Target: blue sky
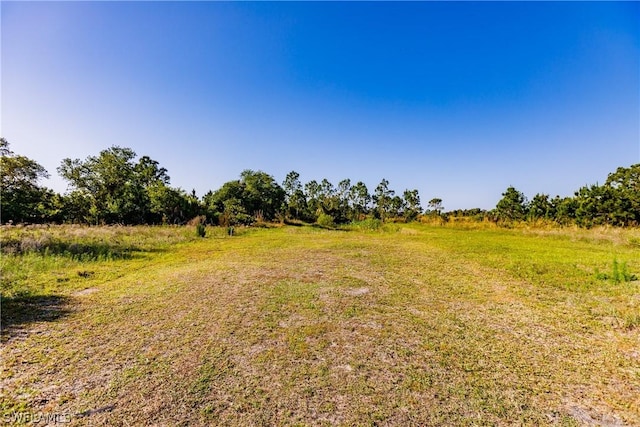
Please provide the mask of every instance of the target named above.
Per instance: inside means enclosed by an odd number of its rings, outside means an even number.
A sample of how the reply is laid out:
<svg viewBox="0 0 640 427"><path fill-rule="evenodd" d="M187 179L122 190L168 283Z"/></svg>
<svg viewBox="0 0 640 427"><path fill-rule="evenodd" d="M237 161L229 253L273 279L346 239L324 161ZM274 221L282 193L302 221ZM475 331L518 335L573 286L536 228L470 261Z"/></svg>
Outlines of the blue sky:
<svg viewBox="0 0 640 427"><path fill-rule="evenodd" d="M327 178L335 184L343 178L365 181L371 192L383 177L398 194L407 188L418 188L424 205L433 197L443 198L445 208L493 208L509 184L531 197L538 192L568 196L583 185L601 182L618 167L640 162L640 3L542 2L368 3L66 2L5 2L1 2L2 132L14 151L39 161L53 176L42 183L62 193L67 188L55 170L64 157L83 159L113 145L130 147L140 155L148 155L168 169L172 185L202 195L237 177L243 169L264 170L281 182L291 169L299 172L303 181Z"/></svg>

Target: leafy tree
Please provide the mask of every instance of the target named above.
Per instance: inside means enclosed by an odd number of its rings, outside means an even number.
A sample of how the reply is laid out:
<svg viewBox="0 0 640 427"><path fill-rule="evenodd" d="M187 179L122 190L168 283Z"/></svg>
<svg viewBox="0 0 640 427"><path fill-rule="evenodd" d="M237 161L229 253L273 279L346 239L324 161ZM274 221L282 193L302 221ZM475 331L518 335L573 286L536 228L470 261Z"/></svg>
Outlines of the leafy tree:
<svg viewBox="0 0 640 427"><path fill-rule="evenodd" d="M389 216L396 218L403 216L405 207L405 200L401 197L396 195L391 198L390 203L389 212Z"/></svg>
<svg viewBox="0 0 640 427"><path fill-rule="evenodd" d="M625 193L627 193L633 197L640 197L640 163L629 166L628 168L622 167L617 168L616 172L609 174L605 184L613 188L622 190Z"/></svg>
<svg viewBox="0 0 640 427"><path fill-rule="evenodd" d="M243 187L243 196L241 201L247 213L251 215L261 215L267 220L273 220L276 216L285 200L285 192L272 176L260 171L245 170L241 174L241 183Z"/></svg>
<svg viewBox="0 0 640 427"><path fill-rule="evenodd" d="M431 212L435 213L438 216L443 209L442 204L442 199L438 198L432 198L428 203L429 208Z"/></svg>
<svg viewBox="0 0 640 427"><path fill-rule="evenodd" d="M132 194L136 208L137 219L133 218L133 222L148 223L180 223L185 222L191 218L198 215L186 206L189 206L188 196L181 189L173 189L169 187L170 178L165 168L159 167L159 163L147 156L142 156L134 166L133 175ZM157 196L160 194L171 194L175 197L169 199L163 208L159 208L158 204L158 200L153 200L153 196ZM168 213L172 210L176 213L177 209L176 204L181 204L183 208L179 209L180 215ZM178 202L176 201L180 199L184 199Z"/></svg>
<svg viewBox="0 0 640 427"><path fill-rule="evenodd" d="M378 218L384 221L389 215L391 211L391 202L395 192L389 189L389 181L383 178L380 184L376 188L373 196L373 200L376 206L376 213Z"/></svg>
<svg viewBox="0 0 640 427"><path fill-rule="evenodd" d="M404 190L403 196L405 203L404 216L407 221L412 221L416 219L422 212L422 208L420 204L420 197L417 189L411 190Z"/></svg>
<svg viewBox="0 0 640 427"><path fill-rule="evenodd" d="M0 203L1 221L5 223L11 221L16 223L23 222L40 222L47 219L46 214L47 207L45 201L49 194L47 189L38 185L40 179L49 177L48 173L43 166L25 156L17 155L10 150L8 141L4 138L0 138L0 176L1 194Z"/></svg>
<svg viewBox="0 0 640 427"><path fill-rule="evenodd" d="M149 209L150 213L149 217L153 223L173 224L182 222L185 215L182 209L182 195L179 191L162 184L156 184L149 187L147 194L149 198Z"/></svg>
<svg viewBox="0 0 640 427"><path fill-rule="evenodd" d="M447 215L448 216L462 218L471 218L476 221L482 221L488 218L489 214L487 211L479 208L473 208L471 209L459 209L451 211L445 214L445 219Z"/></svg>
<svg viewBox="0 0 640 427"><path fill-rule="evenodd" d="M351 187L351 179L347 178L342 180L338 183L337 190L337 195L343 200L348 200L348 195L350 191Z"/></svg>
<svg viewBox="0 0 640 427"><path fill-rule="evenodd" d="M158 162L146 156L142 156L134 168L138 182L145 188L160 184L169 185L170 179L165 168L159 166Z"/></svg>
<svg viewBox="0 0 640 427"><path fill-rule="evenodd" d="M241 201L235 198L224 200L224 208L219 225L227 226L244 225L249 225L254 222L254 218L248 215Z"/></svg>
<svg viewBox="0 0 640 427"><path fill-rule="evenodd" d="M302 219L307 208L307 203L303 188L299 178L299 174L292 170L286 177L283 183L283 187L285 194L286 213L291 217L298 219Z"/></svg>
<svg viewBox="0 0 640 427"><path fill-rule="evenodd" d="M64 222L77 224L84 223L92 223L93 217L91 213L92 211L92 201L86 193L81 191L73 191L62 196L63 206L63 214Z"/></svg>
<svg viewBox="0 0 640 427"><path fill-rule="evenodd" d="M343 222L346 220L346 216L344 212L346 208L342 204L342 200L338 191L331 182L325 178L319 183L317 196L319 201L317 214L319 218L321 214L324 214L330 216L333 222Z"/></svg>
<svg viewBox="0 0 640 427"><path fill-rule="evenodd" d="M69 184L69 191L63 196L38 185L38 180L48 177L47 171L35 161L13 153L5 139L0 137L1 221L28 222L57 221L103 223L182 223L203 213L203 207L194 190L190 193L169 186L170 180L166 169L147 156L138 158L132 149L114 146L84 160L64 159L57 171ZM261 171L244 170L238 180L226 182L219 190L204 195L203 201L209 219L226 225L249 224L259 217L270 221L282 215L312 221L322 217L323 222L337 223L360 219L372 211L380 219L403 216L408 221L414 220L422 211L418 190L405 190L400 198L389 187L389 182L384 178L377 187L372 198L363 182L352 185L349 179L341 180L336 187L326 179L309 182L303 187L298 173L291 170L280 187L271 176ZM445 214L484 220L490 215L493 220L509 221L554 219L561 224L575 223L587 227L600 224L625 226L640 224L640 163L621 168L608 175L604 185L588 185L579 189L573 197L556 197L552 199L546 194L536 194L529 204L523 193L509 186L495 208L490 213L479 209L458 210ZM442 198L433 198L428 202L429 212L442 216Z"/></svg>
<svg viewBox="0 0 640 427"><path fill-rule="evenodd" d="M553 206L555 213L555 220L560 224L567 225L574 222L576 217L577 203L576 199L569 197L561 198L560 196L556 196L551 202Z"/></svg>
<svg viewBox="0 0 640 427"><path fill-rule="evenodd" d="M580 188L575 194L576 207L575 214L576 223L580 226L589 227L596 225L613 224L624 225L627 218L627 214L626 207L619 209L622 201L617 198L619 195L615 188L606 185L600 186L598 184Z"/></svg>
<svg viewBox="0 0 640 427"><path fill-rule="evenodd" d="M158 182L146 190L149 198L149 212L147 216L149 223L176 224L182 224L204 213L200 203L193 190L191 194L187 194L184 190L172 188L159 182Z"/></svg>
<svg viewBox="0 0 640 427"><path fill-rule="evenodd" d="M317 224L323 227L328 228L333 228L335 225L334 218L330 215L325 213L321 213L318 217L317 222Z"/></svg>
<svg viewBox="0 0 640 427"><path fill-rule="evenodd" d="M204 197L204 204L210 213L215 213L220 214L225 210L224 203L227 200L234 199L240 201L243 197L244 188L240 180L235 180L233 181L229 181L223 184L222 187L214 192L208 192Z"/></svg>
<svg viewBox="0 0 640 427"><path fill-rule="evenodd" d="M349 192L349 196L350 204L352 208L352 215L351 220L357 220L362 219L363 216L368 213L369 205L371 201L371 197L366 186L363 182L360 181L350 188Z"/></svg>
<svg viewBox="0 0 640 427"><path fill-rule="evenodd" d="M304 192L301 190L296 190L292 195L289 200L288 211L291 216L296 219L305 219L305 214L308 210L306 198Z"/></svg>
<svg viewBox="0 0 640 427"><path fill-rule="evenodd" d="M323 212L330 215L333 214L337 207L337 203L336 190L332 183L325 178L321 182L319 188L319 192L320 206Z"/></svg>
<svg viewBox="0 0 640 427"><path fill-rule="evenodd" d="M241 174L240 179L228 182L215 192L210 192L205 195L204 201L209 217L216 217L224 221L236 216L242 219L242 223L246 222L245 214L251 217L261 216L267 220L273 220L285 202L285 192L272 176L260 171L245 170Z"/></svg>
<svg viewBox="0 0 640 427"><path fill-rule="evenodd" d="M612 190L613 196L613 200L610 207L611 211L611 219L614 224L621 225L636 225L640 224L640 163L632 165L628 168L620 167L613 173L609 174L607 179L604 185Z"/></svg>
<svg viewBox="0 0 640 427"><path fill-rule="evenodd" d="M552 202L547 194L541 194L539 193L534 196L529 205L528 214L529 219L535 220L540 219L551 219L555 218L555 208Z"/></svg>
<svg viewBox="0 0 640 427"><path fill-rule="evenodd" d="M172 189L168 187L170 179L165 168L160 168L158 162L144 155L136 162L136 154L132 149L114 146L100 152L98 156L89 156L84 161L65 158L58 169L59 174L68 181L71 189L69 196L72 200L71 209L73 219L96 223L119 223L132 224L169 222L174 223L187 221L192 214L197 215L200 209L191 196L178 189Z"/></svg>
<svg viewBox="0 0 640 427"><path fill-rule="evenodd" d="M334 222L345 222L349 220L350 213L349 196L351 187L349 179L341 180L337 188L326 178L319 183L315 180L308 181L304 187L304 196L306 207L306 212L305 219L316 222L320 215L324 214L330 216Z"/></svg>
<svg viewBox="0 0 640 427"><path fill-rule="evenodd" d="M341 180L338 184L336 193L337 201L337 209L336 222L342 223L347 222L352 218L350 200L351 182L349 178Z"/></svg>
<svg viewBox="0 0 640 427"><path fill-rule="evenodd" d="M45 189L42 193L36 211L39 216L38 221L41 222L46 222L63 223L66 219L66 201L64 197L50 189Z"/></svg>
<svg viewBox="0 0 640 427"><path fill-rule="evenodd" d="M297 191L302 189L302 185L299 178L300 177L299 173L295 171L291 171L286 176L282 186L285 192L286 201Z"/></svg>
<svg viewBox="0 0 640 427"><path fill-rule="evenodd" d="M505 221L517 221L524 220L527 212L526 197L512 186L511 186L502 194L503 198L498 203L496 207L496 213L499 219Z"/></svg>
<svg viewBox="0 0 640 427"><path fill-rule="evenodd" d="M304 187L308 208L309 219L315 221L317 217L322 211L320 204L320 197L321 193L320 186L316 180L310 180Z"/></svg>
<svg viewBox="0 0 640 427"><path fill-rule="evenodd" d="M72 160L68 158L64 159L58 169L59 174L70 183L70 187L90 200L91 205L90 210L91 219L97 223L103 222L110 223L129 223L142 222L139 214L140 206L136 203L139 189L135 180L135 165L133 161L137 155L130 149L115 146L101 152L97 157L90 156L84 162L78 159Z"/></svg>

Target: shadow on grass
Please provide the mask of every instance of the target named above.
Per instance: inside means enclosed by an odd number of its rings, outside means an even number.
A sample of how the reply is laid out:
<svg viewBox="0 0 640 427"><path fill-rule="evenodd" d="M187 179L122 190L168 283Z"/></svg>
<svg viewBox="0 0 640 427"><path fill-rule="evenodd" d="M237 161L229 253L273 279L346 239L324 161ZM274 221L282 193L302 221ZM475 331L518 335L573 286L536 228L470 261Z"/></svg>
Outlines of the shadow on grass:
<svg viewBox="0 0 640 427"><path fill-rule="evenodd" d="M327 230L334 231L339 231L346 232L351 230L345 228L342 226L338 225L330 226L313 223L315 224L310 224L309 227L317 229Z"/></svg>
<svg viewBox="0 0 640 427"><path fill-rule="evenodd" d="M1 325L1 338L2 342L6 341L11 337L20 333L21 327L28 324L38 322L48 322L55 321L69 314L71 311L69 307L70 297L51 295L26 295L10 298L2 297L0 317Z"/></svg>
<svg viewBox="0 0 640 427"><path fill-rule="evenodd" d="M298 220L285 219L284 222L285 225L293 226L298 227L308 226L309 224L305 222Z"/></svg>

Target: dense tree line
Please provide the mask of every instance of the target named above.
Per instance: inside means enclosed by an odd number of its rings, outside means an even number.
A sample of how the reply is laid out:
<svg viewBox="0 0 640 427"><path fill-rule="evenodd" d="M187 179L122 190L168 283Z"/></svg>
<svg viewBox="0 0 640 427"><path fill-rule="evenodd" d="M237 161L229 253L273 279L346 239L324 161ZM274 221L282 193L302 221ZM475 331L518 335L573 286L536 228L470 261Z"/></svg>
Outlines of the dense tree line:
<svg viewBox="0 0 640 427"><path fill-rule="evenodd" d="M1 142L1 215L2 223L41 222L104 224L136 224L183 223L201 213L201 205L195 194L187 194L183 190L170 187L166 169L159 167L158 162L144 156L136 160L136 154L129 148L112 147L84 160L65 158L56 171L69 183L69 191L62 196L37 184L38 180L49 176L46 170L36 162L10 152L8 142L2 137Z"/></svg>
<svg viewBox="0 0 640 427"><path fill-rule="evenodd" d="M68 182L68 191L61 195L38 184L39 180L50 176L36 161L12 152L7 141L0 137L0 175L1 180L0 215L2 223L41 223L45 222L103 224L182 224L194 218L203 219L211 224L228 225L249 225L257 221L295 221L334 224L346 223L372 217L383 221L392 220L412 221L421 218L436 217L440 220L461 217L505 223L517 221L553 221L561 224L630 226L640 224L640 164L620 168L609 176L603 185L593 185L580 188L573 197L551 197L545 194L536 194L530 201L514 187L507 188L494 210L473 209L445 212L440 197L429 200L427 210L423 211L418 190L406 190L400 194L391 189L387 180L383 178L372 193L361 180L354 184L347 178L335 185L326 179L302 183L297 172L291 171L281 184L264 171L243 170L238 179L227 182L215 191L210 191L201 199L194 194L171 186L168 171L148 156L138 157L132 149L113 146L86 160L64 158L56 171Z"/></svg>
<svg viewBox="0 0 640 427"><path fill-rule="evenodd" d="M640 226L640 164L636 164L626 168L621 166L614 172L609 174L604 184L587 185L582 187L575 192L573 197L551 197L547 194L538 193L529 201L522 192L511 186L506 189L495 209L488 211L478 209L458 210L447 213L448 217L466 217L481 221L487 220L499 223L510 223L522 221L534 222L539 221L555 222L561 225L575 224L582 227L590 227L598 225L629 226Z"/></svg>
<svg viewBox="0 0 640 427"><path fill-rule="evenodd" d="M63 159L56 172L68 182L68 190L63 196L39 185L38 181L49 176L46 170L36 162L11 152L7 141L2 138L2 182L1 215L3 223L38 222L58 222L100 224L182 224L196 217L205 218L208 223L224 225L248 225L257 221L292 220L314 222L322 217L332 223L344 223L364 218L369 215L382 219L395 218L416 219L422 211L417 190L406 190L401 197L388 187L389 183L384 178L372 196L363 182L352 185L349 179L341 180L336 187L325 178L319 183L314 180L303 185L297 172L291 171L281 185L270 175L261 171L244 170L238 179L227 182L215 191L210 191L201 199L178 188L171 187L168 171L148 156L138 157L132 149L114 146L86 159Z"/></svg>
<svg viewBox="0 0 640 427"><path fill-rule="evenodd" d="M582 187L571 197L563 197L556 196L552 198L546 194L536 194L529 202L521 192L512 187L508 188L491 215L498 221L532 221L543 220L554 221L560 224L569 224L574 223L580 226L589 227L597 225L636 226L640 225L640 164L636 164L626 168L621 166L614 172L609 174L604 184L587 185Z"/></svg>

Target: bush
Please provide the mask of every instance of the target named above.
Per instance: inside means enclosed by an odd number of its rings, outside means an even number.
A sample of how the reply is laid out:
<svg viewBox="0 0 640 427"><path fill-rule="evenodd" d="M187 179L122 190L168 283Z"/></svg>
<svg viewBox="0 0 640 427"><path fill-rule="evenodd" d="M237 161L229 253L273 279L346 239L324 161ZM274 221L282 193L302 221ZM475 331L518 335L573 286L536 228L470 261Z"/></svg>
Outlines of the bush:
<svg viewBox="0 0 640 427"><path fill-rule="evenodd" d="M197 216L188 221L187 224L188 225L192 226L195 225L195 226L205 224L207 219L205 215L200 215L198 216Z"/></svg>
<svg viewBox="0 0 640 427"><path fill-rule="evenodd" d="M612 265L611 273L602 273L596 270L596 277L601 280L612 280L614 283L627 282L638 280L637 276L635 274L631 274L628 270L627 263L623 262L619 263L617 259L614 258Z"/></svg>
<svg viewBox="0 0 640 427"><path fill-rule="evenodd" d="M365 220L359 221L353 223L354 228L362 230L370 231L374 231L378 230L382 227L383 223L380 219L372 218L366 218Z"/></svg>
<svg viewBox="0 0 640 427"><path fill-rule="evenodd" d="M323 213L319 215L317 220L317 224L323 227L329 228L333 228L335 224L334 223L334 218L330 215Z"/></svg>
<svg viewBox="0 0 640 427"><path fill-rule="evenodd" d="M196 236L204 238L206 234L206 229L204 224L200 223L199 222L196 226L195 230Z"/></svg>

